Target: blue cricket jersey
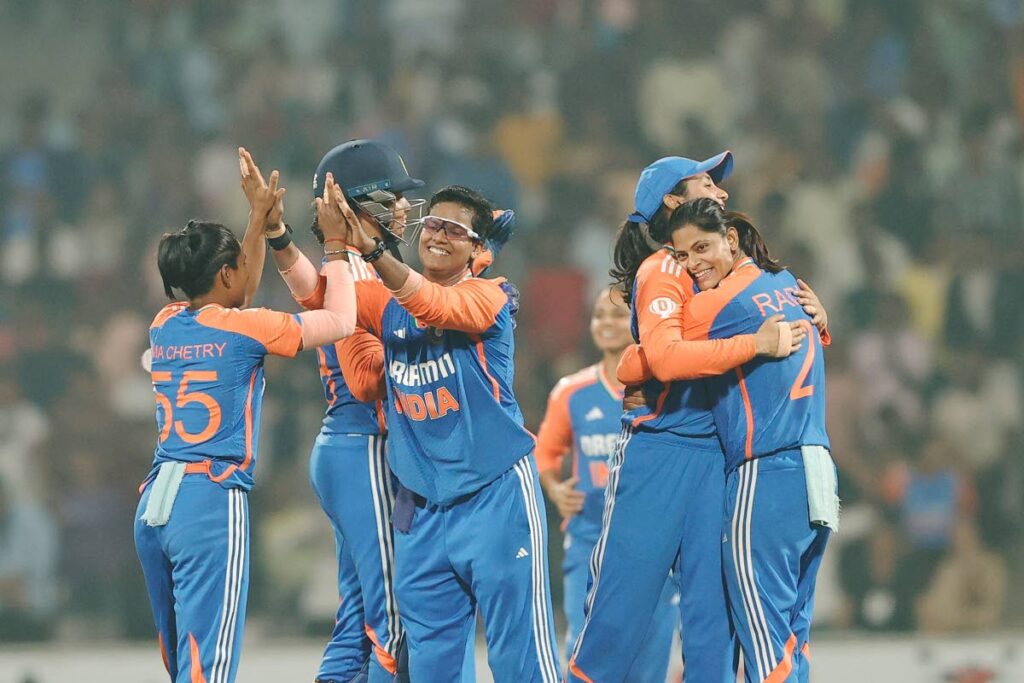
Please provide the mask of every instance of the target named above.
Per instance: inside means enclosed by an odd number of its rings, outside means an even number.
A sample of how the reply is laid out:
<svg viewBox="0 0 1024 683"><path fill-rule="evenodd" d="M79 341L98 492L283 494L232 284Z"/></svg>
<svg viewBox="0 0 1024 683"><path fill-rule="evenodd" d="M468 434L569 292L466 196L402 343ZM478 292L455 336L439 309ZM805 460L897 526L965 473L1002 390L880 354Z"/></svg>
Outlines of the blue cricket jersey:
<svg viewBox="0 0 1024 683"><path fill-rule="evenodd" d="M484 487L534 450L534 437L523 427L523 418L513 391L515 292L504 280L468 278L448 288L425 280L417 292L400 304L378 280L357 281L359 325L381 338L384 349L384 366L388 395L387 421L389 431L388 458L392 471L404 486L436 504L447 505ZM356 362L348 355L342 363Z"/></svg>
<svg viewBox="0 0 1024 683"><path fill-rule="evenodd" d="M251 489L257 452L264 381L263 359L269 354L292 357L298 352L301 342L301 325L296 315L262 309L227 309L215 304L191 311L185 301L166 306L155 318L150 329L152 362L151 374L157 406L156 419L158 433L154 467L166 461L197 463L209 461L209 476L224 487Z"/></svg>
<svg viewBox="0 0 1024 683"><path fill-rule="evenodd" d="M615 389L599 363L560 380L550 394L546 413L537 437L536 457L539 471L561 470L563 456L568 453L572 458L572 472L579 480L575 488L585 494L584 509L569 520L565 531L582 540L595 543L601 530L605 488L608 476L608 461L614 450L619 436L623 396L621 390Z"/></svg>
<svg viewBox="0 0 1024 683"><path fill-rule="evenodd" d="M622 415L623 424L642 431L667 432L678 436L701 439L713 438L715 434L715 422L709 410L710 406L706 385L699 381L685 380L665 382L652 379L644 383L643 388L648 403ZM632 324L633 337L643 347L661 342L650 339L667 324L679 319L681 312L693 295L693 282L687 272L670 254L659 250L650 256L641 264L633 287Z"/></svg>
<svg viewBox="0 0 1024 683"><path fill-rule="evenodd" d="M747 460L806 445L830 446L825 424L825 371L821 337L794 295L799 288L795 278L786 270L774 274L763 271L749 259L738 265L717 287L693 296L684 316L684 337L691 340L728 338L757 331L767 317L782 313L787 321L805 321L808 334L802 350L784 359L756 358L728 373L704 380L730 471Z"/></svg>

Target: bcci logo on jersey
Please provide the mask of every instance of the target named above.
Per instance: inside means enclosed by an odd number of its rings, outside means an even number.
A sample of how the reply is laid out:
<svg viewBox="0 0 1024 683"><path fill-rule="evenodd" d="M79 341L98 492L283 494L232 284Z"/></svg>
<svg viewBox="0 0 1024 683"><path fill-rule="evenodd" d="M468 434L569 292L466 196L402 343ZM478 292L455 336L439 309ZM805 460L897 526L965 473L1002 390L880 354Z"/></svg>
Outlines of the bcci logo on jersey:
<svg viewBox="0 0 1024 683"><path fill-rule="evenodd" d="M652 301L649 307L650 312L664 319L669 317L678 309L678 304L673 300L667 297L658 297Z"/></svg>

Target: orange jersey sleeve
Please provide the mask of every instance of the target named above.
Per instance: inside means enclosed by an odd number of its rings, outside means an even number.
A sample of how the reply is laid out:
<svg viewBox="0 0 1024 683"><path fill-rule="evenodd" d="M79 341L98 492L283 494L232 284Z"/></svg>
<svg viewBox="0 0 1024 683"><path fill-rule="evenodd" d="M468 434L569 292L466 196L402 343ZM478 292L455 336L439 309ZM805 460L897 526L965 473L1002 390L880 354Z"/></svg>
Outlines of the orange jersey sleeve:
<svg viewBox="0 0 1024 683"><path fill-rule="evenodd" d="M556 385L549 396L546 411L538 432L535 454L539 473L551 470L561 472L563 458L572 449L573 435L569 407L569 399L576 384L570 383L567 377Z"/></svg>
<svg viewBox="0 0 1024 683"><path fill-rule="evenodd" d="M367 331L379 338L381 337L382 319L385 308L393 297L381 281L374 279L364 279L355 281L357 308L357 327Z"/></svg>
<svg viewBox="0 0 1024 683"><path fill-rule="evenodd" d="M637 386L653 378L653 374L643 349L640 345L634 344L626 348L621 357L616 371L617 379L626 386Z"/></svg>
<svg viewBox="0 0 1024 683"><path fill-rule="evenodd" d="M670 255L659 252L646 260L639 271L635 305L641 343L653 377L662 382L695 379L723 374L755 358L756 348L753 335L742 335L723 340L688 341L684 337L683 313L693 296L693 284L688 274Z"/></svg>
<svg viewBox="0 0 1024 683"><path fill-rule="evenodd" d="M505 279L468 279L451 286L444 286L428 281L420 274L412 271L406 284L402 287L403 294L398 302L421 324L473 334L481 334L493 326L500 311L508 303L508 295L500 288Z"/></svg>
<svg viewBox="0 0 1024 683"><path fill-rule="evenodd" d="M263 308L239 310L214 307L201 311L197 317L198 322L206 326L247 336L263 344L269 354L290 357L294 357L300 349L302 338L302 327L295 315Z"/></svg>
<svg viewBox="0 0 1024 683"><path fill-rule="evenodd" d="M381 340L364 329L357 327L355 333L335 344L341 370L347 386L357 400L368 403L383 399L386 395L384 368L384 350Z"/></svg>

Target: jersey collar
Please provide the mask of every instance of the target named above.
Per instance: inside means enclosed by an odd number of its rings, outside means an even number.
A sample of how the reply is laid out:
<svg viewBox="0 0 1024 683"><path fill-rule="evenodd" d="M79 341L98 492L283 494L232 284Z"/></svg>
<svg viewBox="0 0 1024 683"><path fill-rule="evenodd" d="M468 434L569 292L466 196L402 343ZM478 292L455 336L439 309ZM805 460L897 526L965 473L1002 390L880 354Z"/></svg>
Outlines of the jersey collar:
<svg viewBox="0 0 1024 683"><path fill-rule="evenodd" d="M605 371L603 362L597 362L597 371L600 382L612 397L617 400L622 400L624 397L624 390L620 390L616 389Z"/></svg>

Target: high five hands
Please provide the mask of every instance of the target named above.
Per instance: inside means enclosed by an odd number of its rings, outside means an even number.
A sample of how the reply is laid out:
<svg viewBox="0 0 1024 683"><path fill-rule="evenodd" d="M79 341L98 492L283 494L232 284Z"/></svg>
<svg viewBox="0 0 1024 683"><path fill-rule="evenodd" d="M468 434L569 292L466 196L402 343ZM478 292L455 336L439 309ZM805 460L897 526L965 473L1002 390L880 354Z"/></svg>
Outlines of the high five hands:
<svg viewBox="0 0 1024 683"><path fill-rule="evenodd" d="M260 218L264 219L264 230L275 229L283 218L283 198L286 188L278 188L280 173L276 170L272 171L269 182L265 181L258 167L249 152L244 147L239 147L240 185L250 205L250 222Z"/></svg>
<svg viewBox="0 0 1024 683"><path fill-rule="evenodd" d="M324 234L325 245L329 242L342 242L364 253L372 251L376 246L375 241L366 234L356 213L347 202L341 188L334 180L333 173L326 173L323 197L316 198L315 202L319 226Z"/></svg>

